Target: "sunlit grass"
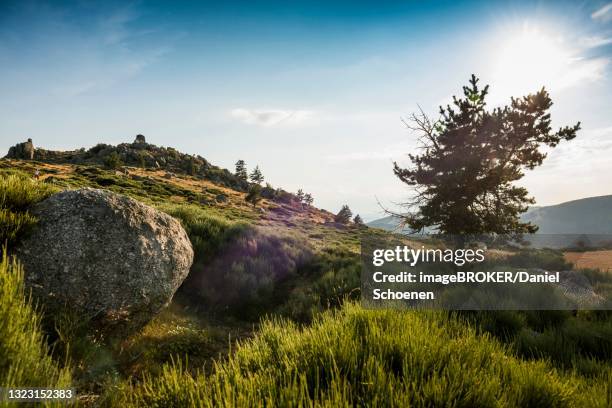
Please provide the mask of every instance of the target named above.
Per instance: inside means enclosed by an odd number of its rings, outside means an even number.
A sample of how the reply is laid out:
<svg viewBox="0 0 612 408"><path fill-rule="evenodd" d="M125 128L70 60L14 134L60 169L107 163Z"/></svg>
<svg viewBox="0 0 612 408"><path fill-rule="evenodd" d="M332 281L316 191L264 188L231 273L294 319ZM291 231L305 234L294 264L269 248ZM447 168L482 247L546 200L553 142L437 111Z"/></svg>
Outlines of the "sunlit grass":
<svg viewBox="0 0 612 408"><path fill-rule="evenodd" d="M457 318L440 313L426 313L391 311L369 311L353 304L346 304L340 311L323 313L309 328L301 329L287 321L267 320L255 338L240 345L227 362L218 364L213 374L193 376L185 373L181 364L165 366L160 376L147 378L135 386L125 386L113 398L113 404L132 406L347 406L484 406L559 407L606 406L609 391L605 377L590 383L574 375L557 371L545 361L523 361L517 358L504 346L486 336L478 336L473 329Z"/></svg>
<svg viewBox="0 0 612 408"><path fill-rule="evenodd" d="M24 287L22 267L14 260L9 260L5 253L0 264L0 385L4 387L41 387L64 388L70 387L71 375L69 369L64 369L51 359L42 329L40 317ZM9 406L8 404L0 402L0 406Z"/></svg>

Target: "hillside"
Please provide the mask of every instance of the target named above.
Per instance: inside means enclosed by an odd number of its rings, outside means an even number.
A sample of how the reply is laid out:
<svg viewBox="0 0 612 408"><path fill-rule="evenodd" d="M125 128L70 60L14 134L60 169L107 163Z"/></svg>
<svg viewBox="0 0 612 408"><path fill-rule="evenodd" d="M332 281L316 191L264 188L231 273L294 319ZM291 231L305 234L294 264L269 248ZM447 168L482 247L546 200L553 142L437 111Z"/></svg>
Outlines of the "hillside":
<svg viewBox="0 0 612 408"><path fill-rule="evenodd" d="M593 197L575 200L555 205L540 207L532 209L523 215L522 219L533 223L539 226L538 233L545 234L612 234L612 195Z"/></svg>
<svg viewBox="0 0 612 408"><path fill-rule="evenodd" d="M0 263L0 317L13 323L0 327L0 380L9 367L21 384L48 386L72 384L83 406L250 406L260 404L271 406L440 406L493 406L502 400L502 406L607 406L608 376L612 354L612 327L607 314L577 314L566 312L409 312L364 309L360 304L360 242L363 236L390 236L381 229L334 222L334 214L302 203L281 188L263 187L261 201L254 205L246 201L248 188L231 182L233 174L206 162L209 170L190 171L179 164L193 157L176 152L177 162L165 158L174 151L149 145L145 150L157 153L156 163L131 162L130 154L141 146L137 143L106 147L94 155L83 149L68 153L35 149L32 158L7 158L0 160L0 196L33 203L61 190L92 187L127 195L179 219L196 252L193 265L170 305L138 332L112 341L83 333L88 321L81 316L48 316L39 312L25 295L22 267L16 263ZM9 251L19 237L11 217L0 217L0 231L9 235ZM561 252L550 252L540 255L554 265L565 265ZM10 199L2 198L2 215L11 214ZM31 223L25 204L20 202L19 216ZM123 164L110 166L107 158L116 153Z"/></svg>
<svg viewBox="0 0 612 408"><path fill-rule="evenodd" d="M539 226L538 234L612 234L612 195L603 196L580 199L550 206L536 207L529 209L521 218L522 220ZM398 232L399 222L395 216L388 216L367 223L369 226Z"/></svg>

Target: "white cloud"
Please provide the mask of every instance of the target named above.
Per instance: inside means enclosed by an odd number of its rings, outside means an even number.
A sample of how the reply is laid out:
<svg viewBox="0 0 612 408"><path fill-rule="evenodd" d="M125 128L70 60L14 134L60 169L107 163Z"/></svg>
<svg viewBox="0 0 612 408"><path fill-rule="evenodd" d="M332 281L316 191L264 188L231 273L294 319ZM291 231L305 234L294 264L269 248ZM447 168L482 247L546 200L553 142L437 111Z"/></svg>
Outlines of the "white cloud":
<svg viewBox="0 0 612 408"><path fill-rule="evenodd" d="M579 42L583 47L588 48L594 48L612 44L612 37L604 38L606 37L597 36L593 36L591 37L587 37L581 38Z"/></svg>
<svg viewBox="0 0 612 408"><path fill-rule="evenodd" d="M314 112L307 110L288 110L266 109L259 110L255 109L236 108L231 111L230 114L233 118L237 119L246 124L253 125L258 125L268 127L280 125L301 125L313 118Z"/></svg>
<svg viewBox="0 0 612 408"><path fill-rule="evenodd" d="M605 22L612 20L612 3L609 3L592 13L591 17L594 20Z"/></svg>

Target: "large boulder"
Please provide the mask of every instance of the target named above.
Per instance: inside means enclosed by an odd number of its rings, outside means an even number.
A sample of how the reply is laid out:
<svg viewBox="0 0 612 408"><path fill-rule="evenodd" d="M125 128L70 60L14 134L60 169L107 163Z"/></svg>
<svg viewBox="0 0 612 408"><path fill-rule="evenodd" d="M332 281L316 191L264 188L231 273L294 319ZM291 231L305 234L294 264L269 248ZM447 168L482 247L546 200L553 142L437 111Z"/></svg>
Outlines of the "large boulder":
<svg viewBox="0 0 612 408"><path fill-rule="evenodd" d="M55 313L66 308L82 319L89 321L92 331L124 335L143 326L168 303L189 272L193 259L193 249L186 233L179 222L168 215L125 196L93 188L61 192L37 204L31 212L39 219L37 229L17 247L17 255L24 264L27 284L49 313Z"/></svg>

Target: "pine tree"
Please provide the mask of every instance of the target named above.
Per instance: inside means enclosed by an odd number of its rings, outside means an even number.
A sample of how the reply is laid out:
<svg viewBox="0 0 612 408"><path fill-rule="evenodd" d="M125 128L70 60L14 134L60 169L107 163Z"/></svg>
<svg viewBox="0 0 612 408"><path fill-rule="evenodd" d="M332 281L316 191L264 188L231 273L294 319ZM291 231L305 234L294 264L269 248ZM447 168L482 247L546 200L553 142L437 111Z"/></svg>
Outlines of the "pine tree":
<svg viewBox="0 0 612 408"><path fill-rule="evenodd" d="M453 97L453 106L440 107L441 120L433 121L423 113L414 114L405 123L407 127L420 133L421 154L409 154L412 167L404 169L394 162L394 173L403 182L412 187L414 193L413 200L404 204L411 215L399 214L407 226L418 232L430 226L445 234L477 234L486 233L509 234L534 233L538 226L520 221L520 215L534 202L527 190L514 184L524 176L524 171L541 165L546 156L540 147L555 147L562 141L574 139L581 124L560 128L557 132L552 132L550 115L551 99L545 89L521 98L511 98L511 105L490 110L485 110L488 85L480 90L477 79L473 74L469 85L463 88L463 98Z"/></svg>
<svg viewBox="0 0 612 408"><path fill-rule="evenodd" d="M355 224L360 225L364 225L364 223L362 219L358 213L354 218L353 221Z"/></svg>
<svg viewBox="0 0 612 408"><path fill-rule="evenodd" d="M304 203L310 206L312 205L314 201L313 197L310 193L306 193L304 196Z"/></svg>
<svg viewBox="0 0 612 408"><path fill-rule="evenodd" d="M301 203L304 202L304 197L305 197L304 193L302 189L298 189L296 196L297 200Z"/></svg>
<svg viewBox="0 0 612 408"><path fill-rule="evenodd" d="M343 224L348 224L350 221L352 217L352 212L349 207L348 205L343 205L341 209L335 217L335 222Z"/></svg>
<svg viewBox="0 0 612 408"><path fill-rule="evenodd" d="M242 180L247 181L248 178L246 165L244 160L241 159L236 162L235 167L235 176L236 176Z"/></svg>
<svg viewBox="0 0 612 408"><path fill-rule="evenodd" d="M261 184L264 180L264 178L261 171L257 165L256 168L251 172L250 176L250 180L252 183Z"/></svg>

